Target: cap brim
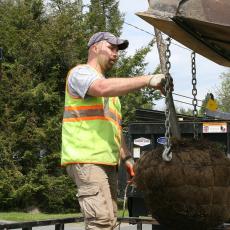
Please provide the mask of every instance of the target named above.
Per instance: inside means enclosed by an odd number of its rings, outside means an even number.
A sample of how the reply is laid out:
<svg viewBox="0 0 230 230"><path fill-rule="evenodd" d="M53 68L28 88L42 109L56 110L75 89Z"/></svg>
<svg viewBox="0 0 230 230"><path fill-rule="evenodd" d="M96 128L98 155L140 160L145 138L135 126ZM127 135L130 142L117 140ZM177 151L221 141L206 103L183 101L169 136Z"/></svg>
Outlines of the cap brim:
<svg viewBox="0 0 230 230"><path fill-rule="evenodd" d="M107 39L107 40L110 44L118 46L119 51L120 50L123 50L127 48L129 44L128 40L125 40L117 38L110 38L112 39Z"/></svg>
<svg viewBox="0 0 230 230"><path fill-rule="evenodd" d="M128 40L123 40L123 42L122 43L118 45L118 49L121 50L123 50L127 48L129 44Z"/></svg>

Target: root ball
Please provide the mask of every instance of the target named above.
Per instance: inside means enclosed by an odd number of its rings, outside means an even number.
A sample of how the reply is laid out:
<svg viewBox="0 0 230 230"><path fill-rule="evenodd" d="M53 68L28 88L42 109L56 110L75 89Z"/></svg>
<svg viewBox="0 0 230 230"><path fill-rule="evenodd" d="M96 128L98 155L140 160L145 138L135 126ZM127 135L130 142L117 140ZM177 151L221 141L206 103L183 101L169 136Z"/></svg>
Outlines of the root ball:
<svg viewBox="0 0 230 230"><path fill-rule="evenodd" d="M135 176L134 181L138 189L143 191L146 204L151 212L152 216L158 220L160 224L170 229L180 230L185 229L190 230L205 230L215 227L229 219L230 215L230 161L226 156L221 148L212 142L206 141L184 140L173 144L172 150L173 158L170 162L163 161L162 157L163 147L161 147L145 152L135 165Z"/></svg>

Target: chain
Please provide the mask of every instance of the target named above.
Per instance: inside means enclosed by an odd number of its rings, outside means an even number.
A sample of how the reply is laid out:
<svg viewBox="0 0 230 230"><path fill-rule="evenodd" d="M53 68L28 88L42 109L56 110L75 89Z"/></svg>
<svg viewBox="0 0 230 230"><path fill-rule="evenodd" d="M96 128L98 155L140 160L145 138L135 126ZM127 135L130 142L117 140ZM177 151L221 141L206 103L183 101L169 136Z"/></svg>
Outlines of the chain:
<svg viewBox="0 0 230 230"><path fill-rule="evenodd" d="M197 90L196 85L197 87L196 70L196 64L195 60L196 56L194 50L191 54L192 74L192 83L193 87L192 92L193 98L192 102L193 106L193 112L194 122L193 127L194 127L193 131L194 135L194 139L198 140L198 127L197 122L198 112L197 107L198 101L196 97L197 95Z"/></svg>
<svg viewBox="0 0 230 230"><path fill-rule="evenodd" d="M166 74L165 72L166 79L165 88L164 86L165 92L165 103L166 107L165 112L165 136L166 142L164 148L164 150L162 156L163 160L168 161L170 161L172 158L171 145L171 132L170 117L169 100L170 90L171 92L170 85L170 79L171 77L169 72L171 67L170 59L171 53L170 49L169 48L171 43L171 39L169 36L166 40L166 47L165 56L166 60L165 65Z"/></svg>

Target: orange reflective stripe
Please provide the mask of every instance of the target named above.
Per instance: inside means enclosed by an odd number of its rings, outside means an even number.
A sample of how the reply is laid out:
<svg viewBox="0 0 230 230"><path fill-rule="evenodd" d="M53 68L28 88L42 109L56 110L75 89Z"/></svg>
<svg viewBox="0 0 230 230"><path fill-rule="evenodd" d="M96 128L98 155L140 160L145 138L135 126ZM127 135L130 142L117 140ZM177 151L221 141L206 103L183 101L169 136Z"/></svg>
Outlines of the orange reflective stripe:
<svg viewBox="0 0 230 230"><path fill-rule="evenodd" d="M103 109L99 110L75 110L65 111L64 114L64 118L74 118L89 117L101 116L105 116Z"/></svg>
<svg viewBox="0 0 230 230"><path fill-rule="evenodd" d="M98 161L96 162L82 161L73 161L69 162L66 162L62 164L61 165L61 166L65 166L71 164L97 164L104 165L115 166L118 164L116 163L107 163Z"/></svg>
<svg viewBox="0 0 230 230"><path fill-rule="evenodd" d="M116 114L114 115L118 117L118 119L122 119L121 115L114 110L113 109L109 109L111 113Z"/></svg>
<svg viewBox="0 0 230 230"><path fill-rule="evenodd" d="M121 138L120 139L118 135L117 134L114 138L115 141L118 146L120 146Z"/></svg>
<svg viewBox="0 0 230 230"><path fill-rule="evenodd" d="M120 125L121 125L122 120L118 118L115 114L108 112L110 113L104 113L104 111L102 110L78 110L74 110L70 111L65 111L64 113L64 117L63 121L71 121L86 120L87 117L87 120L91 120L91 118L100 117L109 118L116 122Z"/></svg>
<svg viewBox="0 0 230 230"><path fill-rule="evenodd" d="M122 128L120 124L117 121L110 117L100 116L89 116L91 117L85 116L87 117L77 117L67 118L63 118L63 122L77 122L81 121L94 120L98 120L96 119L103 120L107 120L111 121L120 129Z"/></svg>
<svg viewBox="0 0 230 230"><path fill-rule="evenodd" d="M119 119L119 117L117 115L110 111L108 111L105 115L111 118L117 122L121 125L121 119Z"/></svg>
<svg viewBox="0 0 230 230"><path fill-rule="evenodd" d="M75 118L77 117L73 118L64 118L63 121L66 122L71 122L75 121L78 122L76 121L89 120L104 119L106 120L106 118L102 116L95 116L93 117L81 117Z"/></svg>
<svg viewBox="0 0 230 230"><path fill-rule="evenodd" d="M78 110L88 110L99 109L103 109L103 105L95 105L91 106L65 106L65 111Z"/></svg>
<svg viewBox="0 0 230 230"><path fill-rule="evenodd" d="M94 110L99 109L99 110L103 109L103 106L101 105L94 105L92 106L67 106L65 107L65 111L81 110ZM117 117L119 118L117 119L121 119L121 115L114 110L113 109L109 109L109 113L111 113L115 115Z"/></svg>
<svg viewBox="0 0 230 230"><path fill-rule="evenodd" d="M120 130L122 128L120 123L112 118L110 117L105 117L106 120L110 120L111 121L116 125L117 125Z"/></svg>
<svg viewBox="0 0 230 230"><path fill-rule="evenodd" d="M67 106L65 107L64 116L64 122L67 121L72 121L85 120L86 117L88 117L87 121L88 120L95 117L103 117L110 118L114 121L121 125L121 121L122 122L120 114L119 114L115 111L110 109L109 111L104 111L103 106L101 105L95 105L93 106Z"/></svg>

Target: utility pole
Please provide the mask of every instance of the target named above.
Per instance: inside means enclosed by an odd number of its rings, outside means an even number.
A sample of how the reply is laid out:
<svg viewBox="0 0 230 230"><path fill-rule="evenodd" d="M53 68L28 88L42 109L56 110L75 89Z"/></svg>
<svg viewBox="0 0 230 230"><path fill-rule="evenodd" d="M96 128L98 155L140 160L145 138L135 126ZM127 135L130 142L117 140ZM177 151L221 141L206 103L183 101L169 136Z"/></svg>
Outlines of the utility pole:
<svg viewBox="0 0 230 230"><path fill-rule="evenodd" d="M173 99L172 92L170 92L169 95L169 101L170 119L169 117L171 128L172 136L177 139L180 140L181 138L181 133L176 114L175 107ZM166 62L165 58L166 46L162 37L162 35L160 31L154 27L156 39L158 52L160 61L161 69L162 73L165 74L166 74Z"/></svg>

